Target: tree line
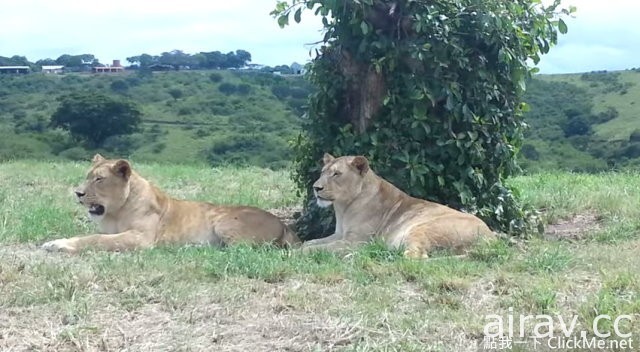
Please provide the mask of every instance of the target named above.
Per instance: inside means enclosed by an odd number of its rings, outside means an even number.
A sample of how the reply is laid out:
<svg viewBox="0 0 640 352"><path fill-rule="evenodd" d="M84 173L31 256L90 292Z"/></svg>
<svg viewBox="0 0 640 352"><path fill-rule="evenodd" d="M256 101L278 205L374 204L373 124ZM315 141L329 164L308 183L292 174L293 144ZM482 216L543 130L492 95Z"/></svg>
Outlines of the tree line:
<svg viewBox="0 0 640 352"><path fill-rule="evenodd" d="M155 65L159 65L174 69L188 68L193 69L221 69L240 68L246 66L251 60L251 53L245 50L239 49L238 50L225 53L219 51L201 52L194 54L190 54L186 53L181 50L173 50L168 52L164 52L159 55L152 55L145 53L136 56L126 57L131 69L145 69ZM47 65L63 65L67 70L74 71L79 71L85 68L105 66L92 54L82 54L76 55L64 54L55 59L47 58L38 60L34 62L29 61L25 56L15 55L10 57L0 56L0 66L28 66L33 69L37 69Z"/></svg>

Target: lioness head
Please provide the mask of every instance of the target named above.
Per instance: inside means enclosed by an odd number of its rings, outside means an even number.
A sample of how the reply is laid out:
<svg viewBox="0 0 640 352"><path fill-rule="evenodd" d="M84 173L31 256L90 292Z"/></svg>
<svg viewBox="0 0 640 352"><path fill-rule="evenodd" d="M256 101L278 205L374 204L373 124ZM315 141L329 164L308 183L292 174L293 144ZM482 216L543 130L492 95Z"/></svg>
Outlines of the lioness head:
<svg viewBox="0 0 640 352"><path fill-rule="evenodd" d="M336 158L329 154L325 154L323 158L324 165L319 179L313 184L313 188L317 203L321 207L327 207L336 202L352 200L361 190L364 182L364 178L369 170L369 164L367 159L362 156L347 156Z"/></svg>
<svg viewBox="0 0 640 352"><path fill-rule="evenodd" d="M83 184L78 187L74 191L80 203L87 208L90 215L99 218L105 214L117 212L121 208L128 198L130 190L129 179L132 172L130 164L125 160L108 160L96 153L92 161L92 165Z"/></svg>

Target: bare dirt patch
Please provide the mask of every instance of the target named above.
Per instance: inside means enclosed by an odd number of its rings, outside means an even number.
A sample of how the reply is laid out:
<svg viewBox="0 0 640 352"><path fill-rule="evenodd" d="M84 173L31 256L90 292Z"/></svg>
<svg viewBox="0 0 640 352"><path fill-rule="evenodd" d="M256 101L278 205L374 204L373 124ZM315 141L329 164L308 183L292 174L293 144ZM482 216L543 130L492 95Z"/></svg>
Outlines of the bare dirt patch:
<svg viewBox="0 0 640 352"><path fill-rule="evenodd" d="M579 240L586 238L589 234L601 229L601 219L596 213L585 213L583 214L577 214L565 219L562 219L552 224L548 224L545 229L545 237L550 239Z"/></svg>

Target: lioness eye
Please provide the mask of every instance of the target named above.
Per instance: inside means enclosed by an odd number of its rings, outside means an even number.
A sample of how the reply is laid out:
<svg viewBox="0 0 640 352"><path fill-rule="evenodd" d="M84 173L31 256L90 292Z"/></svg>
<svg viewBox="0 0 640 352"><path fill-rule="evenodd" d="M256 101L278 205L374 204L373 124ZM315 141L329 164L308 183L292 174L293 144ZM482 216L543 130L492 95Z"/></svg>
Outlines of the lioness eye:
<svg viewBox="0 0 640 352"><path fill-rule="evenodd" d="M335 171L332 176L335 177L337 177L341 175L341 173L337 171Z"/></svg>
<svg viewBox="0 0 640 352"><path fill-rule="evenodd" d="M100 176L98 176L95 178L95 182L99 182L103 180L104 178Z"/></svg>

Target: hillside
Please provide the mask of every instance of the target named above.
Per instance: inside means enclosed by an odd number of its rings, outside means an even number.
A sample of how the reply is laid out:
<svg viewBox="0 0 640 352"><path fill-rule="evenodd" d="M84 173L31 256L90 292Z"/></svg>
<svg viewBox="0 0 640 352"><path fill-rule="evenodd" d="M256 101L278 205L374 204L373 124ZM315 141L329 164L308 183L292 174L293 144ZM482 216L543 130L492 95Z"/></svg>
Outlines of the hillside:
<svg viewBox="0 0 640 352"><path fill-rule="evenodd" d="M203 70L153 73L140 71L117 75L70 74L60 75L33 74L22 76L0 76L0 160L21 158L86 160L94 152L104 152L112 156L123 156L138 161L218 165L232 163L278 168L288 165L291 159L289 143L298 134L308 95L313 88L301 76L279 76L267 73L221 70ZM524 99L531 107L525 117L530 126L520 156L522 167L531 172L553 169L594 172L614 168L634 167L640 164L640 70L561 75L537 75L528 85ZM60 96L75 91L92 91L131 100L144 112L142 129L133 135L112 137L98 150L89 150L66 133L49 127L49 119L58 106Z"/></svg>
<svg viewBox="0 0 640 352"><path fill-rule="evenodd" d="M548 75L538 75L528 85L525 100L530 106L531 110L525 116L530 126L521 159L524 167L531 170L557 168L578 171L591 171L640 165L640 143L637 138L640 134L640 70L626 70L628 71L608 72L604 71L576 74Z"/></svg>
<svg viewBox="0 0 640 352"><path fill-rule="evenodd" d="M247 73L208 70L202 71L147 73L143 72L118 75L67 74L57 75L36 74L0 77L0 160L12 158L65 159L84 159L91 153L76 142L65 132L48 128L49 118L58 106L57 97L75 91L91 91L119 96L123 99L130 99L142 109L144 122L141 130L133 135L114 137L104 143L103 149L111 155L121 155L137 160L179 163L208 163L212 164L237 163L276 167L285 165L290 158L288 142L297 135L302 106L306 101L309 87L301 77L285 77L264 73Z"/></svg>

